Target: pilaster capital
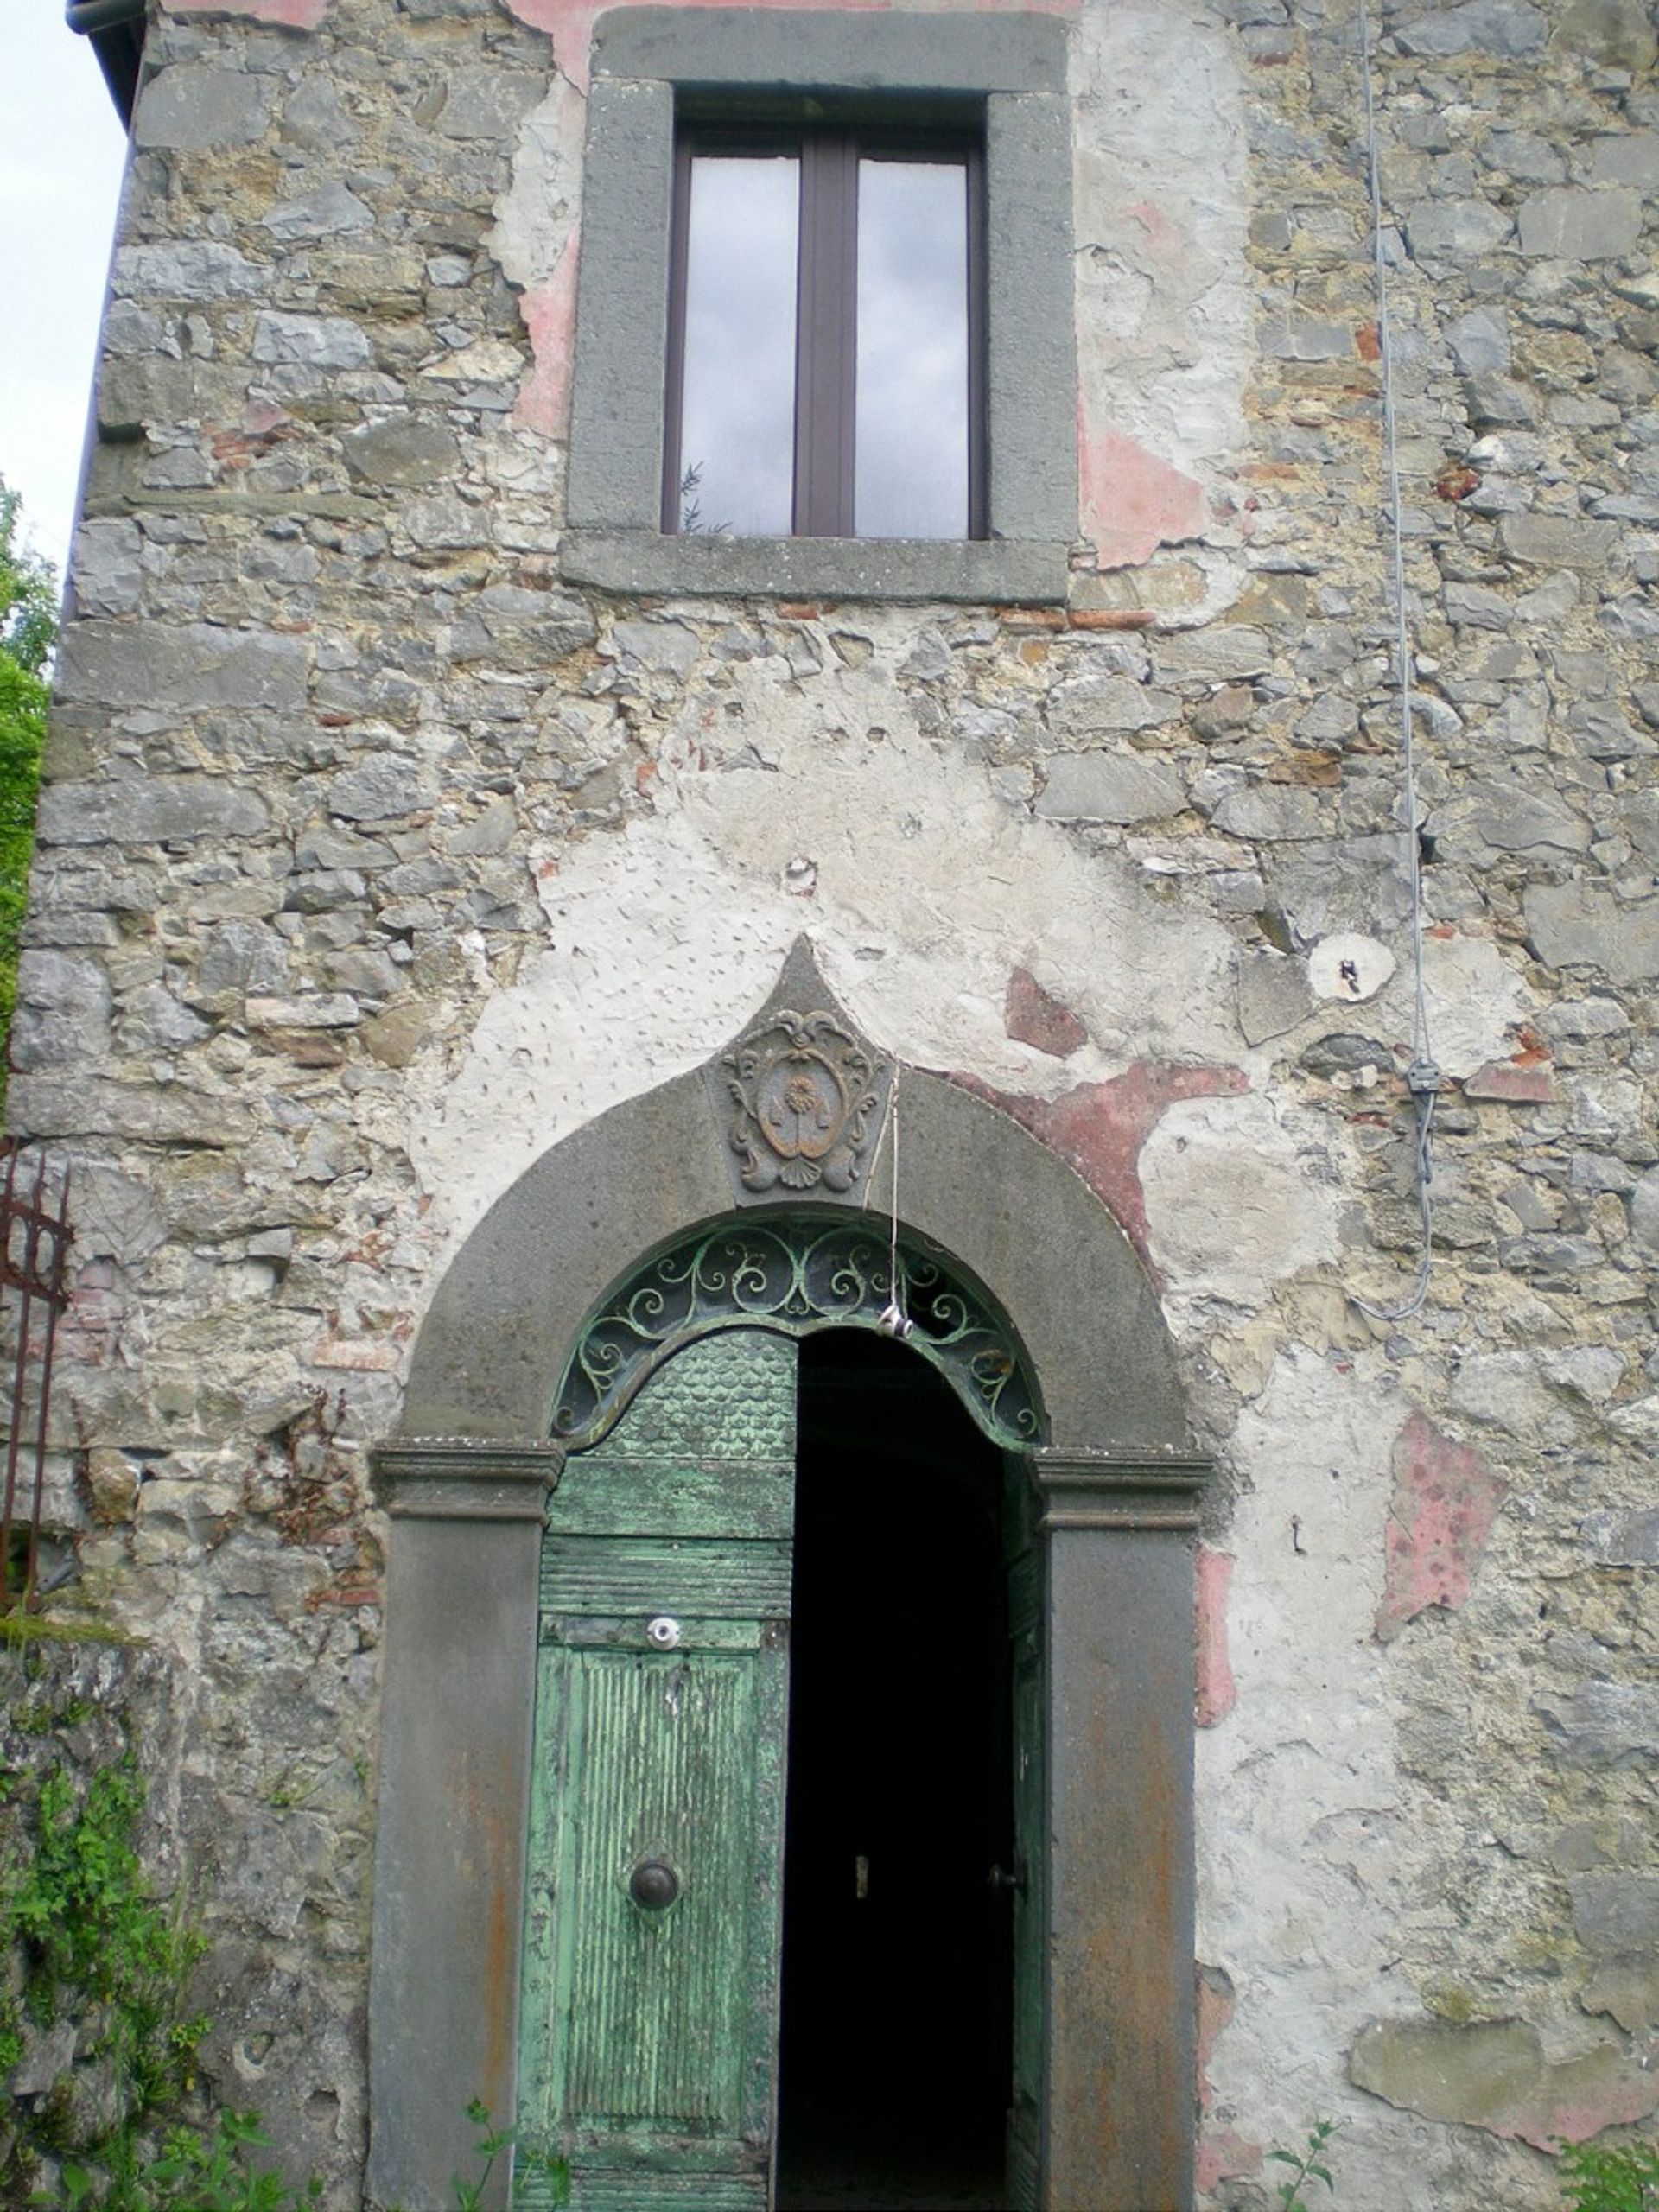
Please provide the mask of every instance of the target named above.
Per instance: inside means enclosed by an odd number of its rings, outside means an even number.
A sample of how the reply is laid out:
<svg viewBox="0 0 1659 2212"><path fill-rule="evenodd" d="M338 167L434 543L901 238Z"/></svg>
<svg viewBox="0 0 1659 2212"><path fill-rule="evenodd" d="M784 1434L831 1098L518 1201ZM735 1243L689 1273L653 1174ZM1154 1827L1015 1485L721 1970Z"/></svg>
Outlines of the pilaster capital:
<svg viewBox="0 0 1659 2212"><path fill-rule="evenodd" d="M1062 1446L1037 1446L1028 1454L1032 1478L1039 1499L1039 1529L1045 1533L1077 1529L1187 1531L1197 1528L1200 1495L1213 1470L1213 1461L1201 1455L1171 1452L1141 1454Z"/></svg>
<svg viewBox="0 0 1659 2212"><path fill-rule="evenodd" d="M565 1462L564 1446L548 1439L499 1440L448 1437L416 1437L384 1445L371 1452L371 1469L377 1495L394 1518L541 1522L548 1497L558 1484Z"/></svg>

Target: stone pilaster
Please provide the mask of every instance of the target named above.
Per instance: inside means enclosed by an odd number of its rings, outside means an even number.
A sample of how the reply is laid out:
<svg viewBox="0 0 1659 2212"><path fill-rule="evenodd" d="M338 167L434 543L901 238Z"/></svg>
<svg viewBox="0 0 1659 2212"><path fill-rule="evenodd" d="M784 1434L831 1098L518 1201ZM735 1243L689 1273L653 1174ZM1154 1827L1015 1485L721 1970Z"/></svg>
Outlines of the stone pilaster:
<svg viewBox="0 0 1659 2212"><path fill-rule="evenodd" d="M367 2191L372 2200L418 2209L448 2202L448 2176L467 2170L473 2134L465 2106L481 2096L500 2125L512 2119L524 1854L534 1702L537 1573L546 1500L563 1469L563 1448L543 1440L505 1441L416 1439L385 1446L374 1457L375 1480L391 1516L370 2013L372 2136Z"/></svg>

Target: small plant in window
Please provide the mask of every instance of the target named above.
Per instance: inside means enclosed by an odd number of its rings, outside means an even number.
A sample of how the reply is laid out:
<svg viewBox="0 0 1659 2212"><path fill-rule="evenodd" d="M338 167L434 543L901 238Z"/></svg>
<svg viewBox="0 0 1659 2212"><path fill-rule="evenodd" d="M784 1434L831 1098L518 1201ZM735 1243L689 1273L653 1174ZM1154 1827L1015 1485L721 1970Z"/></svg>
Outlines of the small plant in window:
<svg viewBox="0 0 1659 2212"><path fill-rule="evenodd" d="M1324 2149L1341 2123L1322 2120L1311 2129L1301 2153L1279 2149L1267 2154L1269 2161L1281 2164L1294 2170L1289 2178L1279 2182L1276 2192L1281 2212L1308 2212L1310 2201L1305 2191L1309 2182L1322 2182L1329 2196L1334 2193L1332 2177L1322 2160Z"/></svg>
<svg viewBox="0 0 1659 2212"><path fill-rule="evenodd" d="M731 531L729 523L709 524L703 521L701 500L701 487L703 471L702 462L688 467L680 480L680 530L682 534L726 535Z"/></svg>

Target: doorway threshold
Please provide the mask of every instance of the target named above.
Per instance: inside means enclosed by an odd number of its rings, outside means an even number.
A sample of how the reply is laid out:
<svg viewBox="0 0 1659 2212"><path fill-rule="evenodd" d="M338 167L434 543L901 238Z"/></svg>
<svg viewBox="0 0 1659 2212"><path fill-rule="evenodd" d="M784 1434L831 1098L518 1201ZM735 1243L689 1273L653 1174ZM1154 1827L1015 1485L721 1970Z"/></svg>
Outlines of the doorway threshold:
<svg viewBox="0 0 1659 2212"><path fill-rule="evenodd" d="M890 2166L868 2166L856 2171L827 2162L821 2165L804 2164L781 2179L777 2202L779 2212L1008 2212L1008 2198L1002 2181L975 2171L950 2174Z"/></svg>

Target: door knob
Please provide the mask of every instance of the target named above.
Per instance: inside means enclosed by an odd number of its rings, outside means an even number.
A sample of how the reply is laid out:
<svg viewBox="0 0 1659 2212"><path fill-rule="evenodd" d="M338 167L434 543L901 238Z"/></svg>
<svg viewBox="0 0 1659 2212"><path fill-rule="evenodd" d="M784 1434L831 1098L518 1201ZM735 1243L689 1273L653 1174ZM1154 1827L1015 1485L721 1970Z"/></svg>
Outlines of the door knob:
<svg viewBox="0 0 1659 2212"><path fill-rule="evenodd" d="M634 1902L645 1910L661 1910L674 1903L680 1892L680 1881L676 1870L664 1859L647 1858L640 1860L633 1866L629 1879L629 1892Z"/></svg>
<svg viewBox="0 0 1659 2212"><path fill-rule="evenodd" d="M1028 1890L1028 1871L1024 1859L1016 1857L1012 1872L998 1865L992 1865L988 1874L988 1885L994 1891L1008 1890L1022 1895Z"/></svg>

